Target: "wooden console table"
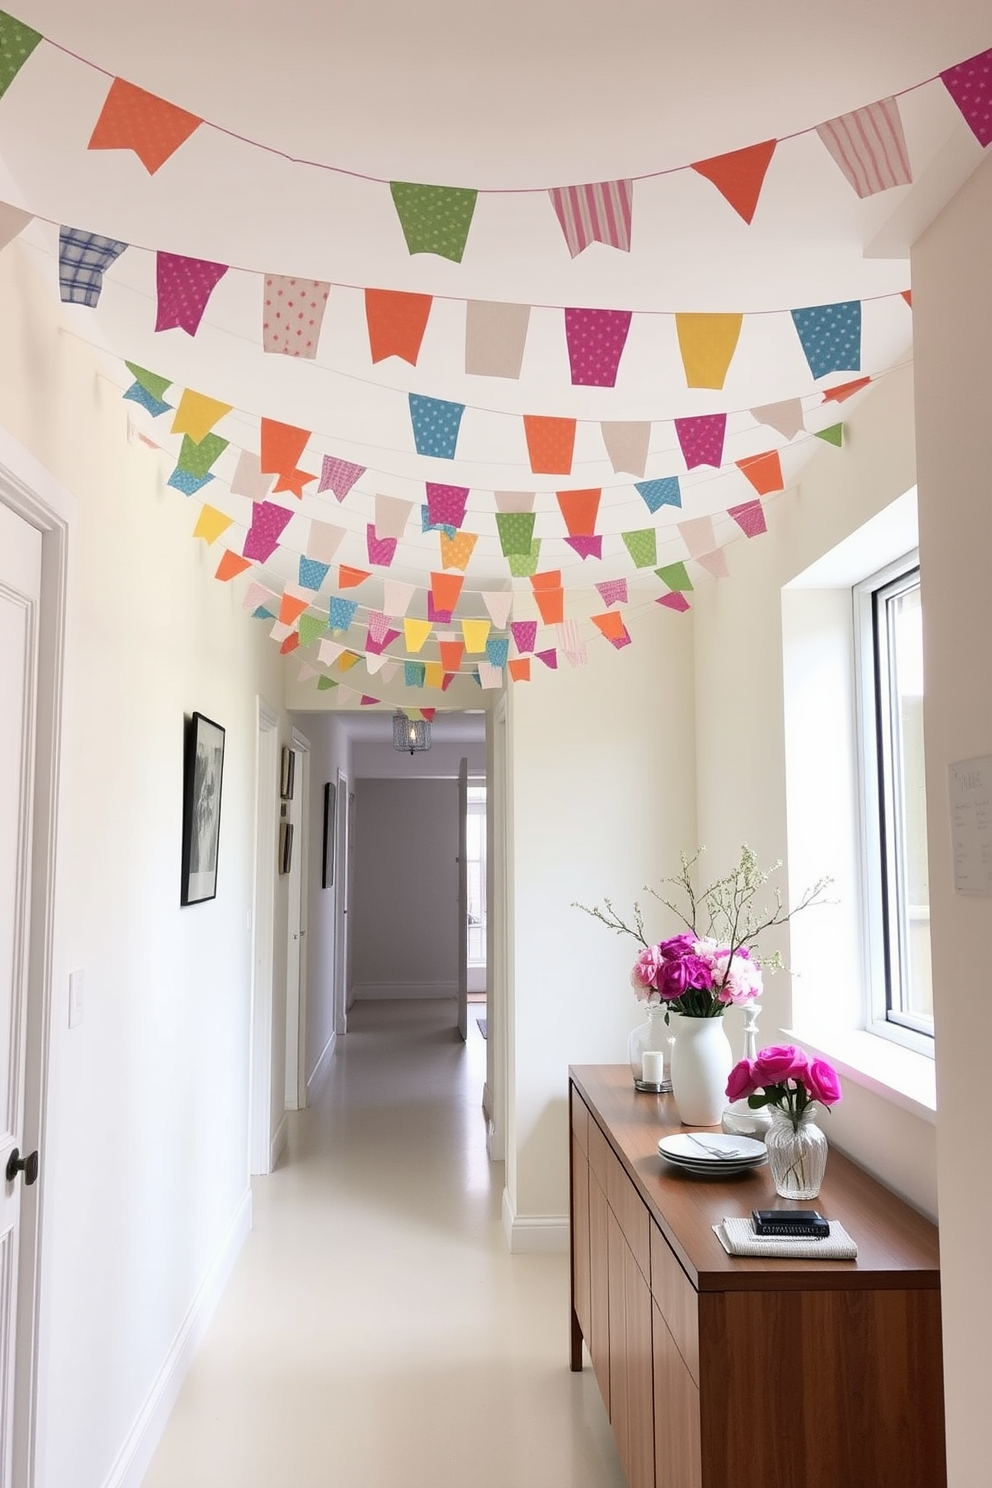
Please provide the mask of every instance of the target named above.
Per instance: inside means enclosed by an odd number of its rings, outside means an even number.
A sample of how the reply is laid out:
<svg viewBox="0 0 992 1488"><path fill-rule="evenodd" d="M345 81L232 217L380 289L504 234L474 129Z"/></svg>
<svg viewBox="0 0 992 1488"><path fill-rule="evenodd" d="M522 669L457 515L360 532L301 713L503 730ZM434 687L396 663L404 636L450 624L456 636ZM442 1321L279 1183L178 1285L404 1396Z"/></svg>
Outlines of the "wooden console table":
<svg viewBox="0 0 992 1488"><path fill-rule="evenodd" d="M831 1151L821 1196L808 1206L842 1222L860 1248L854 1262L735 1258L727 1255L710 1227L728 1215L748 1216L755 1207L795 1207L776 1197L766 1168L724 1178L696 1178L666 1165L657 1153L658 1138L681 1128L671 1098L636 1093L627 1066L583 1066L570 1069L571 1177L571 1368L581 1369L586 1342L631 1488L943 1488L946 1483L937 1231L935 1227L838 1152Z"/></svg>

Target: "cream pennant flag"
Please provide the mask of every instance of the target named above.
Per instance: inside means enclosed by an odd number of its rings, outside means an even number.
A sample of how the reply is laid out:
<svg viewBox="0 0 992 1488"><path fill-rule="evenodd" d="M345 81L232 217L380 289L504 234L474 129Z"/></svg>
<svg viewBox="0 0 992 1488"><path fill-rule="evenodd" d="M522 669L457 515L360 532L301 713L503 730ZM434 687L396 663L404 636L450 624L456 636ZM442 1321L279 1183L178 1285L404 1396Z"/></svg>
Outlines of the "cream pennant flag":
<svg viewBox="0 0 992 1488"><path fill-rule="evenodd" d="M388 614L394 617L404 617L415 592L415 585L387 578L384 582L384 594L383 607Z"/></svg>
<svg viewBox="0 0 992 1488"><path fill-rule="evenodd" d="M316 357L319 336L330 288L328 282L271 274L264 277L262 317L263 327L263 348L265 352L311 360Z"/></svg>
<svg viewBox="0 0 992 1488"><path fill-rule="evenodd" d="M253 501L264 501L267 497L275 479L274 473L263 473L260 468L260 456L250 451L244 449L240 451L235 471L230 484L231 493L243 496Z"/></svg>
<svg viewBox="0 0 992 1488"><path fill-rule="evenodd" d="M678 523L677 528L686 546L690 557L699 558L712 552L716 546L716 542L711 517L705 516Z"/></svg>
<svg viewBox="0 0 992 1488"><path fill-rule="evenodd" d="M535 493L531 492L498 492L494 492L497 511L505 513L524 513L532 511Z"/></svg>
<svg viewBox="0 0 992 1488"><path fill-rule="evenodd" d="M279 606L277 596L265 586L254 581L248 587L243 602L243 608L249 612L261 607Z"/></svg>
<svg viewBox="0 0 992 1488"><path fill-rule="evenodd" d="M344 685L340 685L337 690L337 697L338 703L341 708L350 708L356 701L360 695L357 691L349 686Z"/></svg>
<svg viewBox="0 0 992 1488"><path fill-rule="evenodd" d="M643 478L645 471L651 432L651 422L601 422L601 431L605 447L615 473L631 473Z"/></svg>
<svg viewBox="0 0 992 1488"><path fill-rule="evenodd" d="M325 639L320 642L318 650L318 656L321 663L326 666L332 666L343 653L345 649L344 645L329 639Z"/></svg>
<svg viewBox="0 0 992 1488"><path fill-rule="evenodd" d="M379 668L382 681L388 683L392 681L398 673L400 665L397 661L382 658L384 664Z"/></svg>
<svg viewBox="0 0 992 1488"><path fill-rule="evenodd" d="M368 672L373 675L379 672L385 665L388 659L385 654L381 654L367 653L365 657Z"/></svg>
<svg viewBox="0 0 992 1488"><path fill-rule="evenodd" d="M466 374L519 379L531 310L529 305L471 300L466 303L465 368Z"/></svg>
<svg viewBox="0 0 992 1488"><path fill-rule="evenodd" d="M480 661L478 665L479 679L484 690L493 690L502 687L504 678L503 669L495 666L486 661Z"/></svg>
<svg viewBox="0 0 992 1488"><path fill-rule="evenodd" d="M344 528L311 519L306 556L311 559L324 563L331 563L346 534Z"/></svg>
<svg viewBox="0 0 992 1488"><path fill-rule="evenodd" d="M407 617L404 621L405 644L408 651L415 654L419 652L433 629L432 622L420 619L415 619Z"/></svg>
<svg viewBox="0 0 992 1488"><path fill-rule="evenodd" d="M471 654L477 654L484 653L491 628L490 620L472 619L463 619L461 622L466 651Z"/></svg>
<svg viewBox="0 0 992 1488"><path fill-rule="evenodd" d="M405 501L388 495L375 494L375 514L374 518L375 536L380 539L387 538L398 539L402 537L413 506L412 502Z"/></svg>
<svg viewBox="0 0 992 1488"><path fill-rule="evenodd" d="M729 573L725 552L722 548L718 548L709 553L699 555L696 560L711 574L717 578L727 577Z"/></svg>
<svg viewBox="0 0 992 1488"><path fill-rule="evenodd" d="M273 625L269 633L271 638L280 643L286 639L293 631L293 626L277 620Z"/></svg>
<svg viewBox="0 0 992 1488"><path fill-rule="evenodd" d="M801 399L795 398L776 403L752 408L751 413L756 421L774 429L789 441L804 430L803 407Z"/></svg>
<svg viewBox="0 0 992 1488"><path fill-rule="evenodd" d="M304 661L301 665L298 674L297 680L300 682L305 682L310 680L319 675L318 670L308 662Z"/></svg>
<svg viewBox="0 0 992 1488"><path fill-rule="evenodd" d="M498 630L506 629L513 602L513 592L483 592L481 597L491 618L494 627Z"/></svg>
<svg viewBox="0 0 992 1488"><path fill-rule="evenodd" d="M33 219L32 214L9 204L0 202L0 251L14 240Z"/></svg>

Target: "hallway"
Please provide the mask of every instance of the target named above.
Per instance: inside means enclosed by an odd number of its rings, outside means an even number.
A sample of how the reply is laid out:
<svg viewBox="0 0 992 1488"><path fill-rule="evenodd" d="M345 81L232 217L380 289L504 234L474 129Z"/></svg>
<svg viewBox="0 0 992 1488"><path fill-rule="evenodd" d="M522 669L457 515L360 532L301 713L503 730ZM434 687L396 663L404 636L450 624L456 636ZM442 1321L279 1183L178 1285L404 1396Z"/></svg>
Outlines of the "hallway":
<svg viewBox="0 0 992 1488"><path fill-rule="evenodd" d="M565 1255L509 1255L500 1221L502 1166L488 1164L481 1101L486 1049L471 1005L467 1046L454 1033L452 1002L357 1003L318 1104L291 1117L290 1152L274 1175L254 1181L254 1224L151 1465L143 1488L405 1488L625 1488L623 1478L592 1371L568 1372L568 1269Z"/></svg>

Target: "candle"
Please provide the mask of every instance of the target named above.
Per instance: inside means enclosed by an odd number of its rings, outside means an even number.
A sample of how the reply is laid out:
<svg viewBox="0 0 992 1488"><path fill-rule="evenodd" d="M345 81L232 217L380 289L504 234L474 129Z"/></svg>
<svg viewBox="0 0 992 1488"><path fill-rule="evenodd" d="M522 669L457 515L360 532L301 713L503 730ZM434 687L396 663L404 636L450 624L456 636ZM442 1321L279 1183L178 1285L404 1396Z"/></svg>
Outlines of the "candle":
<svg viewBox="0 0 992 1488"><path fill-rule="evenodd" d="M664 1079L664 1051L658 1050L645 1050L642 1057L642 1078L644 1083L660 1085Z"/></svg>

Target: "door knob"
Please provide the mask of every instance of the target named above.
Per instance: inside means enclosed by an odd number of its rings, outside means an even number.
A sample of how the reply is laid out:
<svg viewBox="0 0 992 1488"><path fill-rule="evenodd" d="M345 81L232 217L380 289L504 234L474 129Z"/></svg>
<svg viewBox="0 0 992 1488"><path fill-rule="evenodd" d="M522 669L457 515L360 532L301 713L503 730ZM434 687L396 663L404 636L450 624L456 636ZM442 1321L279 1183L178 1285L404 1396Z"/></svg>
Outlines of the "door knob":
<svg viewBox="0 0 992 1488"><path fill-rule="evenodd" d="M18 1172L23 1172L26 1186L33 1185L37 1180L39 1169L39 1155L37 1150L22 1158L19 1153L19 1149L15 1147L11 1152L6 1165L5 1175L7 1183L12 1183L15 1179Z"/></svg>

